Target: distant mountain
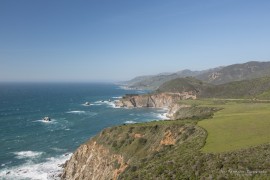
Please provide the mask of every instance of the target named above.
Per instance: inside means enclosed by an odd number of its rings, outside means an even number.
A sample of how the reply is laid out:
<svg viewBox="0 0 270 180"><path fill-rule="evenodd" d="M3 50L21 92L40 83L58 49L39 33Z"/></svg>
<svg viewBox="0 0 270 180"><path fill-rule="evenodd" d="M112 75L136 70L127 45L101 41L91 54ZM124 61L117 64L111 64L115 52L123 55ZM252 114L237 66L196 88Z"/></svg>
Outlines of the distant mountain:
<svg viewBox="0 0 270 180"><path fill-rule="evenodd" d="M270 99L270 77L264 77L247 80L237 81L217 85L209 84L191 77L185 78L179 78L166 82L159 87L156 92L174 92L172 93L181 92L186 92L190 91L195 92L199 98L251 98L266 99Z"/></svg>
<svg viewBox="0 0 270 180"><path fill-rule="evenodd" d="M135 78L131 80L122 83L131 88L142 89L156 90L164 83L171 80L178 78L188 77L190 76L207 83L216 84L221 84L234 81L238 81L248 79L252 79L261 77L270 76L270 62L262 62L253 61L242 64L235 64L227 66L222 67L218 67L201 71L192 71L187 69L173 73L162 73L157 75L141 76Z"/></svg>
<svg viewBox="0 0 270 180"><path fill-rule="evenodd" d="M266 99L270 99L270 77L263 77L259 78L251 79L248 80L236 81L223 84L217 85L204 89L200 96L202 97L211 98L251 98Z"/></svg>
<svg viewBox="0 0 270 180"><path fill-rule="evenodd" d="M121 83L125 85L126 85L130 88L141 89L155 90L159 88L159 86L166 82L177 78L186 77L192 77L197 76L204 73L211 73L219 70L221 68L214 68L216 69L211 69L207 70L199 71L184 70L169 74L167 73L163 73L156 75L143 76L135 77L134 79L124 82Z"/></svg>
<svg viewBox="0 0 270 180"><path fill-rule="evenodd" d="M234 81L238 81L248 79L252 79L266 76L270 76L270 62L262 62L252 61L242 64L235 64L227 66L224 67L216 71L208 72L203 73L196 76L195 77L200 80L210 83L215 84L221 84Z"/></svg>
<svg viewBox="0 0 270 180"><path fill-rule="evenodd" d="M161 85L156 91L157 92L174 92L172 93L186 92L190 91L198 93L198 94L202 92L206 89L215 85L209 84L194 78L195 77L187 77L183 78L177 78L166 82Z"/></svg>

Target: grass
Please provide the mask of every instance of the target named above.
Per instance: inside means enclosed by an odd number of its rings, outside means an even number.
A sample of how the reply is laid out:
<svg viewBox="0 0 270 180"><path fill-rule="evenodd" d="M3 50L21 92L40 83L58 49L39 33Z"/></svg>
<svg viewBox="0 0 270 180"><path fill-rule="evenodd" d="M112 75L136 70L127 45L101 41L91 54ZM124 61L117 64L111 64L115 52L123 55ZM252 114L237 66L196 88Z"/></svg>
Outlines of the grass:
<svg viewBox="0 0 270 180"><path fill-rule="evenodd" d="M205 146L202 149L203 152L213 152L215 153L220 152L231 151L258 145L270 142L270 135L269 131L270 127L270 103L246 103L230 101L225 104L220 104L220 105L213 103L213 101L202 100L198 101L199 105L213 105L225 108L215 113L212 119L208 119L200 121L198 125L204 128L208 133Z"/></svg>
<svg viewBox="0 0 270 180"><path fill-rule="evenodd" d="M124 172L119 175L118 179L130 180L137 179L215 179L269 179L270 171L270 142L270 138L268 134L268 130L270 126L270 103L254 103L251 101L242 101L203 99L200 100L189 100L183 101L183 103L193 105L193 107L212 107L225 108L215 113L212 119L199 120L190 119L170 121L157 121L135 124L130 124L112 127L104 129L100 134L94 137L91 141L95 141L99 144L108 149L110 153L110 157L119 154L123 156L124 160L128 165ZM120 164L116 161L107 162L106 166L111 166L113 170L119 168ZM249 170L251 172L262 171L263 173L248 174ZM170 143L160 143L165 141Z"/></svg>

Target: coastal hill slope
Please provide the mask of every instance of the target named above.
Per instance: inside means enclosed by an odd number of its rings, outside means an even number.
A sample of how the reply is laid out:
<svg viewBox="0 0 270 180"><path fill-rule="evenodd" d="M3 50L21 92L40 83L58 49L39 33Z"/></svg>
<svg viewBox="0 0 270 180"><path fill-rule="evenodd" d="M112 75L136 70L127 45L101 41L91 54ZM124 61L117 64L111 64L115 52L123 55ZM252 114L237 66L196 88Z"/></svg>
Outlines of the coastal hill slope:
<svg viewBox="0 0 270 180"><path fill-rule="evenodd" d="M216 153L201 152L201 150L204 146L207 136L207 132L202 128L198 126L196 120L179 120L175 121L160 121L145 123L125 125L108 128L78 148L71 158L65 165L64 173L62 175L62 179L136 179L240 179L266 179L269 175L265 169L269 168L270 155L270 144L264 144L248 148L240 149L228 152ZM262 172L260 173L248 174L254 170ZM244 173L234 173L234 171L240 171Z"/></svg>
<svg viewBox="0 0 270 180"><path fill-rule="evenodd" d="M185 77L190 76L194 77L199 75L202 74L208 73L210 74L220 69L220 67L218 68L200 71L196 71L186 70L179 71L175 73L173 73L167 74L169 73L163 74L154 75L146 76L140 76L128 81L122 82L122 84L123 84L130 88L140 89L155 90L161 85L166 82L177 78Z"/></svg>
<svg viewBox="0 0 270 180"><path fill-rule="evenodd" d="M270 137L268 132L270 125L269 120L270 80L268 63L254 62L249 62L244 64L225 67L215 72L206 72L194 77L184 77L171 79L158 86L152 93L140 95L136 94L126 95L115 103L118 107L137 108L144 107L167 108L170 120L133 124L124 124L119 126L107 128L84 144L79 147L65 164L62 179L149 179L269 179L270 173L269 165L270 159ZM162 74L158 77L166 77L171 75ZM137 79L136 83L145 78L145 76ZM204 81L196 78L201 75L201 79L205 77ZM156 79L150 75L149 79ZM159 83L165 79L160 79ZM232 77L236 77L234 81Z"/></svg>
<svg viewBox="0 0 270 180"><path fill-rule="evenodd" d="M162 84L156 91L157 92L167 92L178 93L191 91L196 93L198 94L206 89L215 86L210 84L209 84L197 79L193 77L186 77L184 78L179 78L168 81Z"/></svg>
<svg viewBox="0 0 270 180"><path fill-rule="evenodd" d="M246 63L240 64L235 64L201 71L197 71L185 70L174 73L168 74L162 74L147 76L143 76L137 77L129 81L123 82L121 83L130 88L141 89L145 89L156 90L161 85L166 82L177 78L181 78L189 76L195 77L197 79L203 81L207 83L216 84L221 84L230 82L257 78L261 77L270 76L270 62L265 62L251 61Z"/></svg>
<svg viewBox="0 0 270 180"><path fill-rule="evenodd" d="M162 93L163 92L174 92L172 93L187 91L191 91L196 92L197 97L202 98L247 98L270 99L270 77L264 77L246 80L230 82L225 84L215 85L209 84L191 77L185 78L179 78L166 82L159 87L156 92Z"/></svg>
<svg viewBox="0 0 270 180"><path fill-rule="evenodd" d="M213 72L206 72L195 77L198 79L209 83L216 84L222 84L230 82L257 78L261 77L270 76L270 62L263 62L251 61L246 63L240 64L235 64L223 67L217 71Z"/></svg>

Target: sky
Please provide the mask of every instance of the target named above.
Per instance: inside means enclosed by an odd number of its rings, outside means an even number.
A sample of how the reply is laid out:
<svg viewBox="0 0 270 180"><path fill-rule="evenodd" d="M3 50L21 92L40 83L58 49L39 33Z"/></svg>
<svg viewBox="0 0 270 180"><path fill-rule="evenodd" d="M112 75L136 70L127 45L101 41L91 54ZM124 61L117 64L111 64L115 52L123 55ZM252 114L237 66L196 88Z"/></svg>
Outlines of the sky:
<svg viewBox="0 0 270 180"><path fill-rule="evenodd" d="M50 0L0 0L0 81L32 81L36 82L51 81L83 82L102 81L117 81L128 80L136 76L179 71L185 69L200 70L249 61L270 61L270 0L264 0L163 0Z"/></svg>

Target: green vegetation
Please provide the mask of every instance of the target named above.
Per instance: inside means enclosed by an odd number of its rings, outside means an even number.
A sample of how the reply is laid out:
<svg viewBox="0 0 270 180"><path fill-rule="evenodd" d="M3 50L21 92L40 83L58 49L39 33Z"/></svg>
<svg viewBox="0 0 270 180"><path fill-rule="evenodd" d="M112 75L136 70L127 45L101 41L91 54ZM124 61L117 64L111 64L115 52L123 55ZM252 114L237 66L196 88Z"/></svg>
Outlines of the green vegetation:
<svg viewBox="0 0 270 180"><path fill-rule="evenodd" d="M214 114L214 112L215 112L221 109L222 108L210 107L202 107L192 106L190 107L185 107L178 110L174 115L174 119L191 119L195 120L211 118Z"/></svg>
<svg viewBox="0 0 270 180"><path fill-rule="evenodd" d="M187 92L188 91L199 92L207 87L211 87L212 85L204 83L203 82L192 77L186 77L184 78L180 78L174 79L170 81L168 81L161 85L157 90L157 92L185 92L183 91Z"/></svg>
<svg viewBox="0 0 270 180"><path fill-rule="evenodd" d="M223 107L224 109L220 111L215 113L212 119L200 121L198 125L202 127L207 130L208 134L205 146L203 148L203 152L219 152L230 151L234 150L248 147L270 142L270 135L269 131L270 125L270 103L248 103L230 102L223 105L218 105Z"/></svg>
<svg viewBox="0 0 270 180"><path fill-rule="evenodd" d="M102 131L100 135L94 137L94 140L106 147L113 153L123 155L125 161L128 165L124 172L120 174L119 179L267 179L270 175L270 137L268 132L270 125L270 104L261 101L257 102L250 100L199 99L201 100L185 100L180 103L192 105L191 109L196 112L206 108L215 108L220 110L213 115L202 120L198 118L170 121L155 121L147 123L124 125L108 128ZM119 162L112 162L115 168L120 168Z"/></svg>
<svg viewBox="0 0 270 180"><path fill-rule="evenodd" d="M153 153L159 149L165 148L160 143L167 132L171 132L173 137L175 137L175 141L179 142L184 140L193 133L194 129L195 121L153 121L155 122L144 123L129 125L125 125L108 128L102 131L100 136L93 138L100 144L102 144L114 152L120 153L125 155L123 156L127 158L126 160L132 161L136 161L140 158L146 158L149 154Z"/></svg>
<svg viewBox="0 0 270 180"><path fill-rule="evenodd" d="M177 111L173 117L179 120L173 121L162 121L147 123L128 125L118 127L110 128L104 131L97 141L116 153L123 154L126 162L129 164L126 170L120 175L119 179L269 179L270 175L270 135L269 131L270 127L270 77L265 77L270 75L270 62L249 62L244 64L237 64L197 74L196 77L174 78L178 75L165 75L148 77L144 84L140 84L144 78L135 82L142 87L151 87L164 82L156 91L157 93L162 92L192 92L197 94L198 100L181 100L181 104L191 105L188 107L184 107Z"/></svg>
<svg viewBox="0 0 270 180"><path fill-rule="evenodd" d="M158 88L157 92L176 92L191 91L194 93L196 93L199 98L224 98L229 99L227 98L248 99L246 98L253 99L270 99L270 77L265 77L249 80L245 80L232 82L224 84L218 85L214 85L208 84L191 77L181 78L176 79L166 82Z"/></svg>
<svg viewBox="0 0 270 180"><path fill-rule="evenodd" d="M246 63L240 64L235 64L223 67L219 70L214 72L216 75L213 79L213 72L207 72L196 77L196 78L209 83L214 84L224 84L229 82L246 80L249 79L253 79L263 77L270 76L270 70L269 72L270 66L270 62L263 62L251 61Z"/></svg>
<svg viewBox="0 0 270 180"><path fill-rule="evenodd" d="M214 98L257 98L261 99L261 98L265 99L269 99L270 79L270 77L264 77L260 78L249 80L238 81L214 86L215 87L209 87L203 90L200 95L201 97Z"/></svg>
<svg viewBox="0 0 270 180"><path fill-rule="evenodd" d="M235 64L223 67L217 67L217 68L200 71L195 71L185 70L174 73L161 74L149 76L143 76L137 77L131 80L123 83L133 88L146 89L155 90L159 87L164 83L174 79L181 78L189 76L195 77L197 79L207 83L216 84L214 85L229 83L229 82L246 80L251 79L270 76L270 62L260 62L252 61L247 63L239 64Z"/></svg>
<svg viewBox="0 0 270 180"><path fill-rule="evenodd" d="M184 70L174 73L169 73L154 75L146 76L142 76L136 77L133 79L129 81L123 82L123 84L125 84L129 86L131 88L146 89L151 90L155 90L161 85L166 82L177 78L191 76L196 76L206 71L197 71Z"/></svg>

